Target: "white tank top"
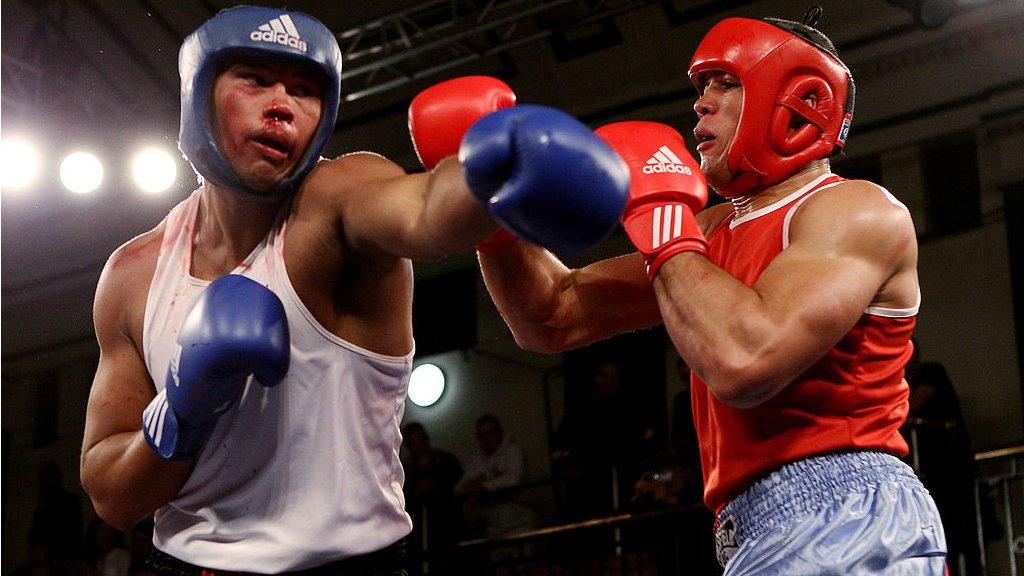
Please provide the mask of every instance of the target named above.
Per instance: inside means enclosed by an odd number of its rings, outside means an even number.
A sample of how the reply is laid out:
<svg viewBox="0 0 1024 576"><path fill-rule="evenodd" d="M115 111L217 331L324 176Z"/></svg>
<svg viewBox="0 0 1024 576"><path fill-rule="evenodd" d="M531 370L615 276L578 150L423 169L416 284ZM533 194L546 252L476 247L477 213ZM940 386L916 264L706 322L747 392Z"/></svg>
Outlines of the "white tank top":
<svg viewBox="0 0 1024 576"><path fill-rule="evenodd" d="M198 566L234 571L276 573L313 567L343 558L378 550L399 540L411 530L411 520L404 510L404 473L399 460L400 430L413 353L400 357L377 354L344 341L319 324L298 297L289 280L283 257L287 205L268 235L234 271L268 286L284 302L291 338L291 367L279 386L267 389L250 379L238 403L220 418L179 495L155 513L154 543L161 551ZM200 202L199 189L170 211L146 307L143 330L145 362L158 391L164 387L167 369L184 316L208 282L190 275L193 240Z"/></svg>

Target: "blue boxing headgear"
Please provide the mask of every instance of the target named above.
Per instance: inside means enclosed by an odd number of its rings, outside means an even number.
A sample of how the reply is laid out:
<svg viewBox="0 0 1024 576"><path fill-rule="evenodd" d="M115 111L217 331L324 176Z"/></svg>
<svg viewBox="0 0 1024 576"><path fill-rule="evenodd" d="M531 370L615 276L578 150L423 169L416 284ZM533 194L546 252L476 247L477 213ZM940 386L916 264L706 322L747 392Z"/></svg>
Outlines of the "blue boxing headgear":
<svg viewBox="0 0 1024 576"><path fill-rule="evenodd" d="M252 6L241 6L221 11L186 38L179 52L179 70L181 78L181 122L178 147L192 165L195 171L205 179L244 197L262 201L276 201L293 191L316 163L334 127L340 103L341 89L342 55L334 34L320 21L304 13ZM327 83L323 95L320 121L307 149L291 174L282 180L270 192L258 193L244 185L218 148L213 136L209 114L214 83L219 67L227 58L249 56L281 63L294 63L312 67L323 73Z"/></svg>

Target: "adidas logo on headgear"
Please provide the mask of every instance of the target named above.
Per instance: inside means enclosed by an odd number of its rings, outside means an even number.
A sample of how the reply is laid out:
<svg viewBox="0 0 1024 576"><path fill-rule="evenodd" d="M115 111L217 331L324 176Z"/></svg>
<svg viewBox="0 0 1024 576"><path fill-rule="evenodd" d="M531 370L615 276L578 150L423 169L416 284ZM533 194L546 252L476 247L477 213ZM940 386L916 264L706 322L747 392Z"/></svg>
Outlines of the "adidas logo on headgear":
<svg viewBox="0 0 1024 576"><path fill-rule="evenodd" d="M679 173L688 175L692 175L692 171L690 167L685 165L680 158L671 151L667 146L663 145L648 159L646 164L642 169L643 174L666 173Z"/></svg>
<svg viewBox="0 0 1024 576"><path fill-rule="evenodd" d="M250 40L258 42L270 42L285 45L299 50L303 52L307 52L307 43L301 39L299 33L292 20L288 14L282 14L280 17L272 19L268 22L259 26L258 30L253 30L250 34Z"/></svg>

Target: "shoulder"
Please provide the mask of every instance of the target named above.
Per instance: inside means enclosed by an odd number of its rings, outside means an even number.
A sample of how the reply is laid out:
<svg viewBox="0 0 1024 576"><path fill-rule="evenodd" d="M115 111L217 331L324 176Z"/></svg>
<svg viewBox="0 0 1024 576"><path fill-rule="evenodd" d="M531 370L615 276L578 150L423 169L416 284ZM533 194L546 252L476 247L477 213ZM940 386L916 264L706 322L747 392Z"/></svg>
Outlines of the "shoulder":
<svg viewBox="0 0 1024 576"><path fill-rule="evenodd" d="M831 211L846 210L851 215L863 213L875 215L883 215L890 214L897 217L910 214L905 206L900 202L886 189L872 182L864 180L845 180L830 186L825 187L818 192L812 194L804 204L803 210L811 210L814 206L820 211Z"/></svg>
<svg viewBox="0 0 1024 576"><path fill-rule="evenodd" d="M108 258L101 276L101 282L105 280L127 281L154 271L164 236L165 226L165 220L152 229L131 239L116 249Z"/></svg>
<svg viewBox="0 0 1024 576"><path fill-rule="evenodd" d="M381 155L370 152L354 152L329 160L321 160L309 174L296 194L292 204L292 217L319 219L327 218L338 222L352 208L358 211L360 205L368 202L372 202L378 187L391 180L405 175L405 171L397 164Z"/></svg>
<svg viewBox="0 0 1024 576"><path fill-rule="evenodd" d="M521 447L517 439L513 438L506 438L502 445L502 449L506 450L510 453L515 454L519 453L521 451Z"/></svg>
<svg viewBox="0 0 1024 576"><path fill-rule="evenodd" d="M135 321L141 321L149 288L152 280L164 235L165 222L161 222L157 227L130 240L115 250L108 259L98 281L94 306L94 316L97 328L118 326L123 329L141 330L141 323L135 327Z"/></svg>
<svg viewBox="0 0 1024 576"><path fill-rule="evenodd" d="M443 450L435 449L435 451L439 459L449 462L457 463L458 459L455 455L449 452Z"/></svg>
<svg viewBox="0 0 1024 576"><path fill-rule="evenodd" d="M908 237L914 237L913 223L908 209L883 187L865 180L846 180L815 193L799 206L792 220L790 231L792 241L803 235L824 236L838 241L854 239L860 244L893 241L905 242Z"/></svg>
<svg viewBox="0 0 1024 576"><path fill-rule="evenodd" d="M316 165L304 182L300 190L300 194L321 197L325 196L332 197L341 191L357 190L370 184L395 178L405 175L405 171L399 165L379 154L364 151L346 154L331 160L323 160Z"/></svg>
<svg viewBox="0 0 1024 576"><path fill-rule="evenodd" d="M707 235L711 232L733 212L732 205L727 202L707 208L697 215L697 220L703 234Z"/></svg>

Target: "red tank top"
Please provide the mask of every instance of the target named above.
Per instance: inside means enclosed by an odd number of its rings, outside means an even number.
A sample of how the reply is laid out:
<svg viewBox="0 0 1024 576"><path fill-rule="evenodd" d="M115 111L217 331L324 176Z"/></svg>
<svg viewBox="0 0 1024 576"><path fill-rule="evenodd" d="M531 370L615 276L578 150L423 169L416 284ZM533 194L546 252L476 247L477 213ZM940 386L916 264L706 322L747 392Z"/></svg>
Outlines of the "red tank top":
<svg viewBox="0 0 1024 576"><path fill-rule="evenodd" d="M792 461L828 452L858 449L877 450L904 456L909 449L898 431L907 416L909 390L902 371L912 352L911 338L918 307L906 309L868 307L854 327L820 360L769 400L753 408L741 409L728 406L716 399L702 380L693 373L691 392L695 426L700 440L706 504L716 512L764 476ZM732 214L708 235L709 259L748 286L752 286L774 258L788 245L789 222L799 205L813 194L845 180L829 173L774 204L736 219ZM886 192L891 202L900 203Z"/></svg>

